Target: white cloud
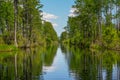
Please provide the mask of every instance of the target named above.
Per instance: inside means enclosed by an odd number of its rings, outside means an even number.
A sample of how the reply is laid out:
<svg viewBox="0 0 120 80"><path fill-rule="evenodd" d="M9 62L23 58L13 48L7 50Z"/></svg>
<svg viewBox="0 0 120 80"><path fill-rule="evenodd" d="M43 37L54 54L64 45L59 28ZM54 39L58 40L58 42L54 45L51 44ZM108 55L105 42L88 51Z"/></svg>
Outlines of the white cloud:
<svg viewBox="0 0 120 80"><path fill-rule="evenodd" d="M70 13L74 13L76 10L76 8L71 8L70 11Z"/></svg>
<svg viewBox="0 0 120 80"><path fill-rule="evenodd" d="M53 27L57 27L58 25L58 24L53 22L52 20L57 19L59 17L55 15L50 13L43 12L42 15L42 19L44 20L52 23Z"/></svg>
<svg viewBox="0 0 120 80"><path fill-rule="evenodd" d="M67 16L72 17L74 17L78 15L74 12L78 9L74 8L71 8L69 12L71 13Z"/></svg>
<svg viewBox="0 0 120 80"><path fill-rule="evenodd" d="M57 19L59 17L57 16L56 15L44 12L42 13L43 17L43 21L44 20L48 21L52 19Z"/></svg>
<svg viewBox="0 0 120 80"><path fill-rule="evenodd" d="M72 13L71 13L67 16L71 17L75 17L77 15Z"/></svg>
<svg viewBox="0 0 120 80"><path fill-rule="evenodd" d="M57 25L59 24L53 23L51 24L55 27L59 26Z"/></svg>

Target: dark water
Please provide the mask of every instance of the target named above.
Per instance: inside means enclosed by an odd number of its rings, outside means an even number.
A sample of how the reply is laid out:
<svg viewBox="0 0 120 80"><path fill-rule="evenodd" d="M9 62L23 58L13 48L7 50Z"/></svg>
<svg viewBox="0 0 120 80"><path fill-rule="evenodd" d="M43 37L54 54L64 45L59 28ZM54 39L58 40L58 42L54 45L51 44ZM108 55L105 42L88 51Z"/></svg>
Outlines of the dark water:
<svg viewBox="0 0 120 80"><path fill-rule="evenodd" d="M98 51L92 50L92 51L85 49L82 50L77 48L69 48L69 49L62 46L57 48L56 46L51 46L53 47L42 48L44 49L39 48L31 50L29 49L23 51L8 53L0 53L0 80L120 80L120 54L119 52L111 51L103 50L105 51Z"/></svg>

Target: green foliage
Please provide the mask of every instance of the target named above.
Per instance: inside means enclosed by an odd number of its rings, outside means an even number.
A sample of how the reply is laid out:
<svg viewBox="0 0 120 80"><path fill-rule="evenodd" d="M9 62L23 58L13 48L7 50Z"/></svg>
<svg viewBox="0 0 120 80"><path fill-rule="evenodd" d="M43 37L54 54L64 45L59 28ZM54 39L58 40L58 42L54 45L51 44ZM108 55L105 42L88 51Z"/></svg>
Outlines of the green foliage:
<svg viewBox="0 0 120 80"><path fill-rule="evenodd" d="M63 32L62 33L60 37L60 41L62 42L67 39L68 39L67 35L68 37L68 33L65 31Z"/></svg>
<svg viewBox="0 0 120 80"><path fill-rule="evenodd" d="M45 40L46 38L47 45L50 44L55 41L58 41L57 33L55 31L51 23L49 22L44 22L43 26L44 30L43 34L44 33Z"/></svg>
<svg viewBox="0 0 120 80"><path fill-rule="evenodd" d="M119 38L117 32L115 28L111 27L106 27L105 29L104 27L102 38L103 36L102 40L103 38L103 45L105 45L107 47L115 47L120 44Z"/></svg>
<svg viewBox="0 0 120 80"><path fill-rule="evenodd" d="M39 31L40 30L33 29L35 30L32 30L33 35L32 33L32 39L31 40L33 45L38 45L36 46L41 45L45 45L45 38L43 37L42 36Z"/></svg>
<svg viewBox="0 0 120 80"><path fill-rule="evenodd" d="M13 15L14 17L13 12L13 5L11 1L1 1L0 4L0 10L1 8L0 13L0 30L1 28L3 33L5 30L6 27L8 31L9 30L13 27Z"/></svg>
<svg viewBox="0 0 120 80"><path fill-rule="evenodd" d="M53 41L56 41L57 44L58 39L57 35L54 29L53 28L52 24L50 22L46 22L44 25L42 22L42 17L41 13L42 13L41 9L43 5L41 4L40 0L18 0L1 0L0 3L0 36L0 44L4 44L9 45L18 44L18 47L27 47L34 46L45 45L47 43L53 43ZM47 33L47 36L45 37L44 33ZM42 27L45 25L47 27ZM16 27L15 25L16 23Z"/></svg>
<svg viewBox="0 0 120 80"><path fill-rule="evenodd" d="M20 30L17 34L17 42L19 47L25 46L27 39L22 36L21 32Z"/></svg>
<svg viewBox="0 0 120 80"><path fill-rule="evenodd" d="M4 41L2 36L0 34L0 44L4 44Z"/></svg>
<svg viewBox="0 0 120 80"><path fill-rule="evenodd" d="M119 38L120 40L119 33L119 24L120 18L119 14L120 10L118 9L120 4L120 1L116 0L115 1L109 0L102 0L104 1L98 0L75 0L75 6L74 4L72 8L75 8L74 15L77 15L75 16L71 16L68 18L68 22L66 28L65 26L65 30L68 34L67 35L67 40L66 38L62 39L64 43L64 41L69 40L70 45L84 47L94 47L103 46L107 48L111 48L115 47L115 49L116 49L120 48L120 43ZM60 35L63 36L63 34ZM116 12L113 12L114 11Z"/></svg>
<svg viewBox="0 0 120 80"><path fill-rule="evenodd" d="M3 39L5 43L6 44L13 44L13 39L14 41L13 37L14 39L13 33L12 33L5 31L3 35L2 34L3 38Z"/></svg>

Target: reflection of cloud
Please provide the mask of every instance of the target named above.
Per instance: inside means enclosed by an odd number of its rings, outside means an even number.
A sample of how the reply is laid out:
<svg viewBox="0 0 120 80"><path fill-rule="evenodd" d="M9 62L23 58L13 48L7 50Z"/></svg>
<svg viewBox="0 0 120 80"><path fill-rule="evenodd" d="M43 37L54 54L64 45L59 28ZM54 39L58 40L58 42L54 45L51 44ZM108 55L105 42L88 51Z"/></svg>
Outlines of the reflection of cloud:
<svg viewBox="0 0 120 80"><path fill-rule="evenodd" d="M51 72L55 71L56 67L54 66L47 67L49 66L43 66L43 71L46 72Z"/></svg>
<svg viewBox="0 0 120 80"><path fill-rule="evenodd" d="M59 17L55 15L50 13L43 12L42 15L42 19L46 21L51 22L54 27L57 27L59 25L56 23L52 22L53 19L57 19Z"/></svg>
<svg viewBox="0 0 120 80"><path fill-rule="evenodd" d="M72 17L74 17L78 15L74 12L78 9L74 8L71 8L70 10L70 14L67 16Z"/></svg>

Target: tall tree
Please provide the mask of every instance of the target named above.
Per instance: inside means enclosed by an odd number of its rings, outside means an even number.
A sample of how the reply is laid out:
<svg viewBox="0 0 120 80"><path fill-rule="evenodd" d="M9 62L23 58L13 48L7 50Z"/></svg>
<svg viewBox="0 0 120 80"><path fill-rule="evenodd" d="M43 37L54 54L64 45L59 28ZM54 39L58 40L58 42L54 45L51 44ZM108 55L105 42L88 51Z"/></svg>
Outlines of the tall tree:
<svg viewBox="0 0 120 80"><path fill-rule="evenodd" d="M92 42L93 43L96 43L100 45L107 44L105 45L111 44L109 45L114 45L109 43L116 43L114 42L118 41L118 36L119 34L116 34L116 26L114 25L117 25L118 33L119 33L119 27L120 11L119 7L120 3L120 0L75 0L75 5L72 7L76 8L76 11L74 11L78 14L74 17L73 16L68 18L68 22L67 26L69 30L68 32L69 38L70 39L66 41L70 41L70 44L76 45L76 44L80 46L90 46ZM117 7L116 12L115 11L115 6ZM112 36L116 39L112 39L111 37ZM116 20L116 22L113 22L113 20Z"/></svg>
<svg viewBox="0 0 120 80"><path fill-rule="evenodd" d="M18 7L18 0L14 0L14 43L16 47L18 47L17 40L17 19Z"/></svg>

